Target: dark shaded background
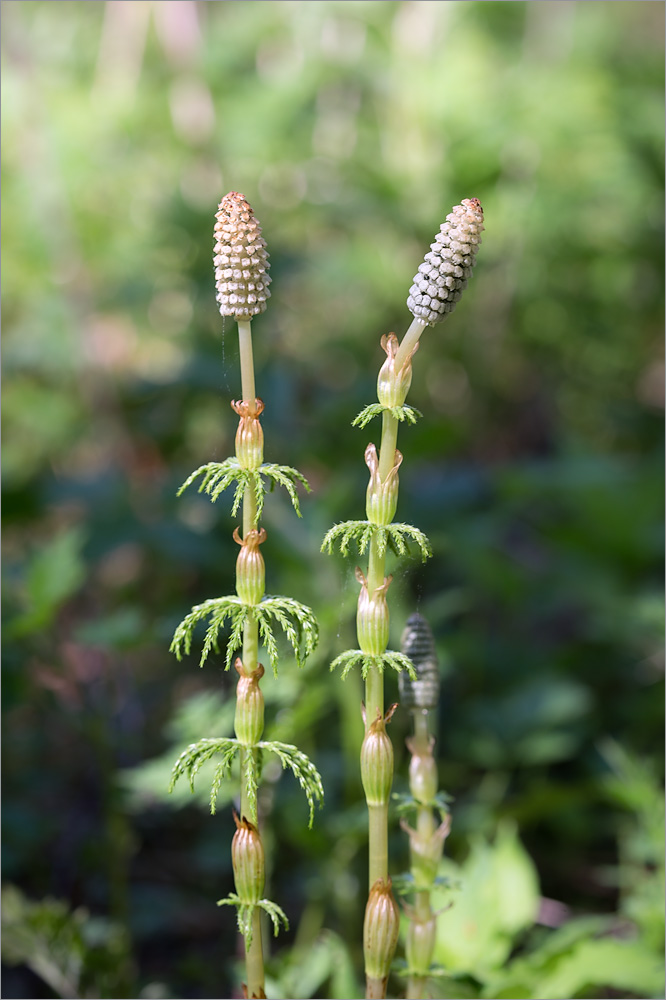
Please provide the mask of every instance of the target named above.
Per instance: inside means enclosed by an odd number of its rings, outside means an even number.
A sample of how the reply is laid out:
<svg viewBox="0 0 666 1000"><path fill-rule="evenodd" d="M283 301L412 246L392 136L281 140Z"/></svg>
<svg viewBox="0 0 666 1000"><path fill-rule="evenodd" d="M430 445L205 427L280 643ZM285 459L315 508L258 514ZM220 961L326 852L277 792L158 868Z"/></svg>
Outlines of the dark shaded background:
<svg viewBox="0 0 666 1000"><path fill-rule="evenodd" d="M352 430L350 420L374 398L380 334L408 326L405 298L414 272L446 213L465 196L481 198L487 226L474 279L452 318L423 336L409 401L425 414L415 428L403 428L399 517L428 533L436 555L424 568L410 559L394 565L392 645L415 607L431 619L442 663L443 686L438 735L441 785L455 797L448 854L459 862L512 822L538 872L541 901L534 926L514 927L492 974L585 916L606 916L602 933L659 957L663 947L661 770L663 704L661 534L662 484L663 2L158 2L2 3L4 411L4 997L229 997L236 988L234 916L214 903L230 889L231 786L211 820L204 774L193 799L186 786L166 796L171 762L190 740L231 731L233 685L220 656L199 672L196 654L180 665L167 651L173 628L194 602L232 591L235 553L227 504L174 492L196 465L231 454L236 419L228 403L239 391L235 328L216 312L211 258L213 214L223 193L240 189L255 207L271 252L274 297L254 328L258 391L265 401L266 459L297 466L314 486L299 522L277 492L265 504L267 589L310 603L321 622L321 647L301 674L286 660L278 683L266 678L268 736L298 743L323 771L327 799L311 833L295 782L267 769L263 800L273 897L289 912L293 930L272 946L271 996L358 996L366 818L358 774L360 680L329 675L327 664L354 641L354 565L319 555L320 538L335 521L362 516L367 473L361 457L371 431ZM540 996L534 975L503 994L482 962L462 961L434 996ZM599 963L564 996L658 996L628 965L624 982ZM407 718L395 718L396 788L405 788ZM407 863L407 841L395 824L392 849L397 871Z"/></svg>

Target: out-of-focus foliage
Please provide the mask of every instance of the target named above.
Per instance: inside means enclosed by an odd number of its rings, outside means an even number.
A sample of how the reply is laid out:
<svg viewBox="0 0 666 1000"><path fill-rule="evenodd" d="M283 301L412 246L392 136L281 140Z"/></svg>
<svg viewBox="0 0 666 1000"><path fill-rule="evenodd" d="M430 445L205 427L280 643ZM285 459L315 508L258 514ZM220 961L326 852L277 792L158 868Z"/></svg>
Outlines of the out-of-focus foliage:
<svg viewBox="0 0 666 1000"><path fill-rule="evenodd" d="M81 908L71 913L63 902L47 898L37 903L28 901L16 887L8 886L2 891L2 960L12 965L23 963L45 982L58 997L100 997L121 995L127 988L127 946L123 929L102 918L93 918Z"/></svg>
<svg viewBox="0 0 666 1000"><path fill-rule="evenodd" d="M446 212L464 197L480 197L487 225L474 279L452 317L422 337L409 402L425 414L415 427L402 425L400 519L418 526L433 542L434 558L394 561L392 647L416 606L432 623L444 672L438 738L441 785L455 797L448 853L468 894L477 864L491 864L516 826L525 862L539 873L537 925L492 926L496 963L485 970L447 952L450 995L651 995L663 934L661 891L662 628L663 4L647 2L339 2L136 0L90 4L6 0L2 35L4 670L4 879L15 886L26 964L6 968L5 995L33 998L64 990L35 963L49 948L24 935L61 919L89 996L230 996L236 987L234 914L214 905L231 887L229 806L209 816L206 789L165 797L171 762L189 741L230 732L233 678L223 672L224 650L199 671L197 650L181 665L167 652L174 626L194 603L232 590L235 553L228 499L174 494L191 470L231 454L239 383L235 329L216 314L211 256L213 214L222 193L242 190L260 218L272 261L272 299L254 326L258 392L265 401L266 459L300 468L314 487L299 521L278 491L266 497L267 589L311 604L321 625L320 650L301 673L285 652L279 679L265 677L268 739L297 742L323 773L327 798L311 833L297 783L267 759L262 800L272 895L291 917L292 933L272 945L271 995L359 996L367 824L358 774L361 683L329 674L328 664L353 642L356 589L341 559L319 555L320 540L334 522L362 517L367 474L362 452L377 428L352 429L350 420L373 399L382 333L405 331L410 281ZM110 987L105 963L88 962L82 908L113 930L99 948L124 947L121 981ZM408 719L393 719L397 792L406 790ZM391 846L396 872L407 867L407 846L396 822ZM470 897L453 893L449 924Z"/></svg>

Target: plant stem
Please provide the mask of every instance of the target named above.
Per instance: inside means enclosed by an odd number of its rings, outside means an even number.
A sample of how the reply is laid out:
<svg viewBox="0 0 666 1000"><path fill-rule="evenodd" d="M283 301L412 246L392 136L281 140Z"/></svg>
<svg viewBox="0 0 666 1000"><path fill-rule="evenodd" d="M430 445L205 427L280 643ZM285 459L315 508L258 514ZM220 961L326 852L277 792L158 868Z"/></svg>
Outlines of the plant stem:
<svg viewBox="0 0 666 1000"><path fill-rule="evenodd" d="M432 923L435 918L431 904L431 892L429 888L416 890L413 906L410 912L410 924L408 928L408 935L415 934L419 925L424 927ZM429 756L433 753L428 723L429 715L428 709L414 708L411 713L414 725L414 736L411 746L414 754ZM419 967L408 976L407 1000L425 1000L428 996L428 977L427 972L432 956L432 951L426 960L421 953ZM436 835L437 823L434 811L430 805L419 803L416 816L416 832L422 843L427 843Z"/></svg>
<svg viewBox="0 0 666 1000"><path fill-rule="evenodd" d="M413 710L414 734L414 747L420 751L427 751L429 744L428 711L422 710Z"/></svg>
<svg viewBox="0 0 666 1000"><path fill-rule="evenodd" d="M389 805L387 796L386 802L368 804L369 857L368 868L370 895L367 906L371 906L372 890L378 881L390 886L388 871L388 817ZM396 464L396 451L398 428L398 419L385 409L382 418L382 429L377 468L380 483L384 485ZM382 671L378 667L370 666L366 674L365 687L365 718L366 740L370 739L370 727L380 718L384 719L384 680ZM385 575L386 550L380 551L376 535L370 542L367 581L367 590L371 596L384 585ZM423 321L415 319L410 326L396 354L395 370L399 371L402 364L408 360L426 325ZM378 978L370 974L366 957L366 998L385 998L388 975Z"/></svg>
<svg viewBox="0 0 666 1000"><path fill-rule="evenodd" d="M264 970L262 940L261 915L259 908L255 908L252 917L252 941L250 947L246 951L247 994L249 998L265 996L264 987Z"/></svg>
<svg viewBox="0 0 666 1000"><path fill-rule="evenodd" d="M408 986L406 996L407 1000L426 1000L426 992L428 980L428 977L412 975L408 979Z"/></svg>
<svg viewBox="0 0 666 1000"><path fill-rule="evenodd" d="M388 873L388 802L384 806L368 806L369 826L369 841L370 845L369 858L369 886L371 887L379 878L386 881Z"/></svg>
<svg viewBox="0 0 666 1000"><path fill-rule="evenodd" d="M371 809L369 817L369 883L371 887L378 878L386 880L388 876L388 808ZM384 482L394 466L398 427L398 420L386 410L382 418L382 432L378 459L380 480ZM366 731L379 714L384 715L384 690L383 675L377 667L370 667L366 677L365 695L366 715ZM368 591L371 593L384 583L385 572L385 552L380 555L377 542L373 537L370 546L368 572ZM427 325L422 321L415 318L406 333L396 355L396 371L408 356Z"/></svg>
<svg viewBox="0 0 666 1000"><path fill-rule="evenodd" d="M254 410L255 387L251 327L251 322L238 320L240 356L241 380L243 401L251 405ZM244 627L243 652L242 658L244 671L249 676L258 665L258 625L254 617L249 617ZM255 494L251 486L244 491L243 502L243 537L246 538L249 533L257 527L257 508ZM256 815L247 817L256 825Z"/></svg>
<svg viewBox="0 0 666 1000"><path fill-rule="evenodd" d="M395 359L395 367L398 371L409 354L418 342L427 324L427 323L418 318L414 318L404 337L396 354Z"/></svg>
<svg viewBox="0 0 666 1000"><path fill-rule="evenodd" d="M395 453L397 441L398 424L398 420L393 416L389 412L385 411L382 416L382 434L379 455L379 475L381 482L385 481L394 464Z"/></svg>
<svg viewBox="0 0 666 1000"><path fill-rule="evenodd" d="M242 395L243 401L247 402L254 406L255 395L255 389L253 355L251 333L251 321L237 320L238 326L240 357L241 377Z"/></svg>
<svg viewBox="0 0 666 1000"><path fill-rule="evenodd" d="M382 979L367 977L366 980L366 1000L383 1000L386 996L387 978Z"/></svg>
<svg viewBox="0 0 666 1000"><path fill-rule="evenodd" d="M252 938L250 946L246 948L247 993L249 998L264 996L264 972L262 934L260 910L255 907L252 917ZM242 397L254 413L255 407L255 385L251 329L251 322L238 320ZM258 624L254 616L249 615L244 626L242 663L244 672L248 677L258 666ZM251 755L256 770L256 750L241 749L241 816L249 820L253 825L258 826L257 806L250 802L244 777L247 755ZM243 495L243 538L258 526L257 508L254 490L248 486Z"/></svg>

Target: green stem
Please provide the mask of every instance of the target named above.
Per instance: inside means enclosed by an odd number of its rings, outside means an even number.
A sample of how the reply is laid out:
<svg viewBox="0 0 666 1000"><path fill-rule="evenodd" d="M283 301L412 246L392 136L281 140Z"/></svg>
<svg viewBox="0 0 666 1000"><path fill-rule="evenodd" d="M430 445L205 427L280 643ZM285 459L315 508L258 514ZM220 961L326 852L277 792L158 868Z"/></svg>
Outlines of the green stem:
<svg viewBox="0 0 666 1000"><path fill-rule="evenodd" d="M246 952L247 993L249 998L264 996L264 973L262 931L259 908L255 908L252 917L252 941ZM251 322L238 320L242 397L254 411L255 385L251 330ZM254 615L249 615L244 626L242 660L244 673L249 676L258 666L258 623ZM258 522L256 500L253 489L249 487L244 491L243 504L243 537L256 528ZM242 780L241 785L241 815L248 819L253 825L258 826L257 808L250 803L247 788ZM257 766L256 750L241 749L241 775L243 774L247 754L252 755L255 770Z"/></svg>
<svg viewBox="0 0 666 1000"><path fill-rule="evenodd" d="M256 396L255 389L253 355L251 333L251 320L244 321L238 320L242 395L243 401L250 403L253 407Z"/></svg>
<svg viewBox="0 0 666 1000"><path fill-rule="evenodd" d="M368 806L369 820L369 888L379 879L388 882L388 802L381 806ZM397 441L398 420L385 410L383 417L378 470L380 481L384 482L394 466ZM379 714L384 715L384 689L383 674L377 667L370 667L366 676L365 687L366 733ZM383 584L385 576L385 551L380 554L377 542L373 537L370 546L367 580L368 592L372 593ZM409 356L426 326L422 321L415 319L410 326L396 355L396 371ZM366 978L366 997L386 997L386 981Z"/></svg>
<svg viewBox="0 0 666 1000"><path fill-rule="evenodd" d="M258 523L257 512L256 499L253 487L245 487L243 498L243 537L245 538L249 532L256 528Z"/></svg>
<svg viewBox="0 0 666 1000"><path fill-rule="evenodd" d="M428 711L421 709L412 710L414 729L414 743L415 749L419 752L427 751L429 747Z"/></svg>
<svg viewBox="0 0 666 1000"><path fill-rule="evenodd" d="M414 318L401 343L395 357L395 369L398 371L413 349L419 341L420 337L427 325L422 319Z"/></svg>
<svg viewBox="0 0 666 1000"><path fill-rule="evenodd" d="M264 987L264 971L262 937L261 918L261 911L255 907L252 917L252 941L250 947L246 951L247 994L249 998L265 996Z"/></svg>
<svg viewBox="0 0 666 1000"><path fill-rule="evenodd" d="M384 700L383 677L382 673L377 667L370 667L366 676L365 693L366 717L366 731L368 730L371 723L376 720L378 715L383 716L384 712Z"/></svg>
<svg viewBox="0 0 666 1000"><path fill-rule="evenodd" d="M397 440L398 426L398 420L387 411L384 411L382 418L382 433L379 456L379 464L378 471L380 480L384 482L394 465Z"/></svg>
<svg viewBox="0 0 666 1000"><path fill-rule="evenodd" d="M370 887L379 878L386 880L388 876L388 808L379 810L372 808L369 817L369 879ZM384 482L394 465L398 430L398 420L385 410L383 417L378 469L380 480ZM384 693L383 674L378 668L372 667L368 670L365 687L366 731L379 714L384 715ZM370 546L368 570L368 589L371 593L383 584L385 574L385 552L380 555L376 539L372 539ZM396 369L407 358L425 328L425 323L415 319L410 326L396 355Z"/></svg>
<svg viewBox="0 0 666 1000"><path fill-rule="evenodd" d="M368 807L370 852L369 853L369 888L379 879L387 881L388 875L388 803L384 805Z"/></svg>
<svg viewBox="0 0 666 1000"><path fill-rule="evenodd" d="M427 996L427 989L428 977L412 975L408 977L408 986L406 996L407 1000L426 1000Z"/></svg>
<svg viewBox="0 0 666 1000"><path fill-rule="evenodd" d="M414 735L413 746L415 753L430 753L429 714L427 710L415 709L412 712L414 727ZM413 908L412 920L418 923L426 923L432 919L431 895L430 890L426 889L416 892ZM434 835L437 825L435 816L431 808L425 805L419 805L417 809L416 830L425 841ZM407 1000L425 1000L428 996L428 976L420 969L420 974L414 973L408 977Z"/></svg>

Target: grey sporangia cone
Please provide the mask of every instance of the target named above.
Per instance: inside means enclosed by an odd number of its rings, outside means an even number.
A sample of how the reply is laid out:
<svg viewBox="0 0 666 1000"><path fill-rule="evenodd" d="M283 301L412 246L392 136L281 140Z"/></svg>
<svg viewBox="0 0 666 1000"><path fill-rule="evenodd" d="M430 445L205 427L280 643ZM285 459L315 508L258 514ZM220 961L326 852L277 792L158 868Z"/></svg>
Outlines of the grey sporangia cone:
<svg viewBox="0 0 666 1000"><path fill-rule="evenodd" d="M270 296L269 286L270 282L268 255L261 228L244 196L237 192L229 192L222 200L216 214L214 259L217 293L216 297L221 315L245 321L265 311L267 300Z"/></svg>
<svg viewBox="0 0 666 1000"><path fill-rule="evenodd" d="M408 307L414 316L431 326L439 322L454 308L472 273L478 248L481 241L480 234L483 229L483 212L479 199L473 198L464 200L448 214L417 273L414 278L407 301Z"/></svg>

